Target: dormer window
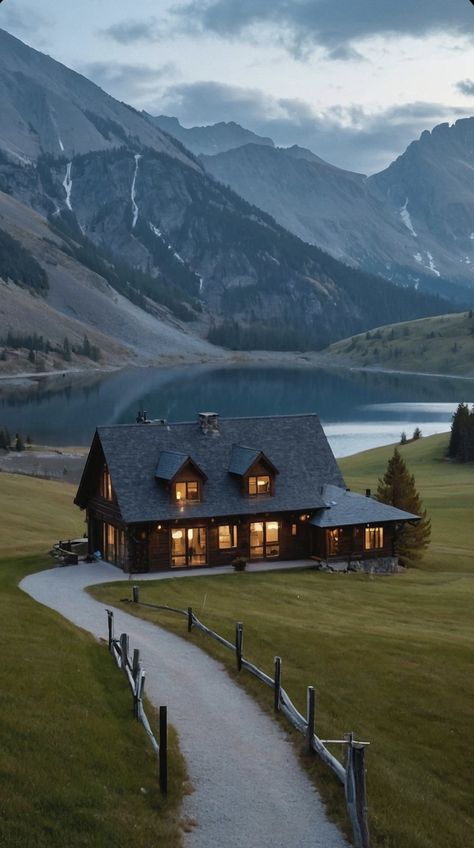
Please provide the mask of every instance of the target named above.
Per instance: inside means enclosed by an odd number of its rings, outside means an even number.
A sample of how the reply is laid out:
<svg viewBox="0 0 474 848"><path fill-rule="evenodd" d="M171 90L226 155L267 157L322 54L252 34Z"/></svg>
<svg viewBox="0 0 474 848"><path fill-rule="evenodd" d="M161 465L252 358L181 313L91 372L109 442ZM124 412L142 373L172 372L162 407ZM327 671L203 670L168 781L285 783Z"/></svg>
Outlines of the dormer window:
<svg viewBox="0 0 474 848"><path fill-rule="evenodd" d="M195 481L183 481L175 483L175 499L178 503L183 502L187 502L200 501L200 487L198 481L194 480Z"/></svg>
<svg viewBox="0 0 474 848"><path fill-rule="evenodd" d="M259 475L257 476L249 476L247 479L249 496L255 496L269 494L271 493L271 479L269 475Z"/></svg>

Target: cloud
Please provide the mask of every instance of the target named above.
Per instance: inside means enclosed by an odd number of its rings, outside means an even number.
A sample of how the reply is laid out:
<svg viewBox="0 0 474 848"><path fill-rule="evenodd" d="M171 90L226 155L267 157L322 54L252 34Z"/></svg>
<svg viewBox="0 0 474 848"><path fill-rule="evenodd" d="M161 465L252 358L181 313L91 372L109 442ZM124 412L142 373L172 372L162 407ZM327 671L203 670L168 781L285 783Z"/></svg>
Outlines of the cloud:
<svg viewBox="0 0 474 848"><path fill-rule="evenodd" d="M474 96L474 81L470 79L467 79L458 81L455 85L455 88L461 93L466 96Z"/></svg>
<svg viewBox="0 0 474 848"><path fill-rule="evenodd" d="M103 30L98 31L102 34L122 45L127 45L139 43L151 43L157 40L160 36L160 31L156 18L152 18L145 21L136 19L130 19L119 22Z"/></svg>
<svg viewBox="0 0 474 848"><path fill-rule="evenodd" d="M451 120L469 115L468 109L427 102L417 102L391 106L371 113L357 104L349 107L335 106L317 113L308 102L297 99L271 98L258 89L243 88L212 82L172 85L155 105L155 114L159 111L178 117L186 126L233 120L261 135L270 136L278 146L298 145L309 148L326 160L341 167L366 173L372 173L383 168L425 129L429 129L442 121Z"/></svg>
<svg viewBox="0 0 474 848"><path fill-rule="evenodd" d="M136 64L113 62L98 62L82 64L78 70L112 95L121 100L131 101L138 106L148 105L152 101L162 92L164 84L169 86L169 82L175 75L176 68L171 62L159 67L153 67L143 64Z"/></svg>
<svg viewBox="0 0 474 848"><path fill-rule="evenodd" d="M3 28L20 38L27 38L31 36L38 36L38 31L46 27L51 28L53 21L41 12L29 5L23 5L21 10L11 2L2 6L0 23Z"/></svg>
<svg viewBox="0 0 474 848"><path fill-rule="evenodd" d="M244 35L255 36L255 32L270 27L278 29L281 39L289 51L299 57L313 47L318 45L326 48L329 54L336 58L342 58L341 50L371 36L421 36L435 32L469 33L472 27L472 10L466 0L459 0L455 3L444 0L344 0L241 0L237 3L233 0L190 0L174 12L178 28L213 33L226 38L235 38ZM349 50L345 58L355 58Z"/></svg>

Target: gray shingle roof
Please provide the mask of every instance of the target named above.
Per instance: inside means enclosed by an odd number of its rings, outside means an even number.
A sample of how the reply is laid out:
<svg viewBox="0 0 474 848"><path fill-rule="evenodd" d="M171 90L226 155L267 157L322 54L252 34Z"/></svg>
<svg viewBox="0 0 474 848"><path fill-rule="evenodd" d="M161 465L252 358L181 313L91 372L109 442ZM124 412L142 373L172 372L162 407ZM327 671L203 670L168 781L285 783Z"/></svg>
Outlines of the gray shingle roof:
<svg viewBox="0 0 474 848"><path fill-rule="evenodd" d="M261 456L261 451L249 447L238 445L233 445L228 469L230 473L236 474L241 476L246 474L249 469L257 460Z"/></svg>
<svg viewBox="0 0 474 848"><path fill-rule="evenodd" d="M171 481L181 469L190 459L189 455L174 451L162 451L159 456L158 464L156 468L155 477Z"/></svg>
<svg viewBox="0 0 474 848"><path fill-rule="evenodd" d="M382 503L376 500L333 485L324 485L322 495L327 504L327 508L319 510L311 519L309 523L315 526L326 528L339 527L356 524L370 524L387 522L404 521L418 518L418 516Z"/></svg>
<svg viewBox="0 0 474 848"><path fill-rule="evenodd" d="M344 482L317 415L220 419L218 433L203 433L197 422L99 427L97 431L109 470L123 520L130 523L212 516L240 515L279 511L314 510L326 504L319 491L325 483L344 487ZM164 482L156 479L155 473L162 452L176 452L192 459L209 478L203 487L203 500L198 503L176 504L170 501L170 494ZM261 452L272 459L279 471L273 496L269 494L251 498L242 493L240 480L228 472L234 445L254 446L257 454ZM77 500L81 504L80 489Z"/></svg>

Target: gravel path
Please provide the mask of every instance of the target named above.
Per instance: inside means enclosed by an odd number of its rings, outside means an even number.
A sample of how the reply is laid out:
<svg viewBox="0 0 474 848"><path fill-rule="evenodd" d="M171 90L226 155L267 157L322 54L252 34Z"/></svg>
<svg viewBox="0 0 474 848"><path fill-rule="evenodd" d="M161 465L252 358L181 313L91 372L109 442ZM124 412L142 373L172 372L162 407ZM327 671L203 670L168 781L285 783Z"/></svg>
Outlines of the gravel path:
<svg viewBox="0 0 474 848"><path fill-rule="evenodd" d="M347 843L334 825L328 821L319 797L298 762L296 754L280 728L225 672L220 664L195 646L157 626L117 610L115 614L116 633L128 632L132 647L139 647L147 674L146 691L154 705L167 704L171 723L177 728L190 777L195 791L184 799L183 815L196 821L198 826L185 836L185 848L347 848ZM73 622L98 637L106 637L106 617L104 605L92 599L83 589L89 585L116 580L121 576L114 567L105 564L57 568L31 575L22 581L21 588L42 604L54 609ZM146 578L156 579L155 573Z"/></svg>

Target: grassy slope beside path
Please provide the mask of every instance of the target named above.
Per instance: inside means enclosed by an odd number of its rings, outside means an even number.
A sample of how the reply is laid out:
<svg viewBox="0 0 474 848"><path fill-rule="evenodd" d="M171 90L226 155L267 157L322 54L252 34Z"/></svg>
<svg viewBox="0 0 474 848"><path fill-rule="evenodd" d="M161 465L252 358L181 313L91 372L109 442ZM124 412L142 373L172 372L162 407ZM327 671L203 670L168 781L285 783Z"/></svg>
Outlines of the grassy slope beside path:
<svg viewBox="0 0 474 848"><path fill-rule="evenodd" d="M459 467L446 462L443 457L448 438L444 435L409 444L402 449L433 518L434 540L423 567L394 578L300 572L231 575L147 583L141 588L143 598L186 608L190 604L205 622L232 640L236 620L244 621L244 654L272 674L274 655L282 655L284 686L304 712L306 685L315 684L317 691L317 726L321 738L338 738L348 729L372 743L368 754L370 813L373 846L377 848L466 848L474 826L471 767L465 743L474 727L474 634L471 621L474 601L474 574L469 516L473 509L473 467ZM374 488L378 477L394 447L376 449L341 462L348 483L354 489ZM332 812L343 821L344 815L341 793L324 769L312 765ZM132 606L132 610L186 637L184 620ZM131 591L121 583L92 589L94 595L117 604ZM191 634L196 643L225 662L234 675L232 656L198 633ZM243 672L239 679L271 711L271 693Z"/></svg>
<svg viewBox="0 0 474 848"><path fill-rule="evenodd" d="M180 846L179 806L185 774L175 735L171 732L170 770L171 789L167 803L159 795L156 761L142 727L133 720L129 690L108 653L93 638L34 601L16 587L19 580L28 573L51 566L49 556L25 556L30 550L44 551L58 535L75 536L81 528L82 518L72 504L72 486L0 474L1 555L0 564L0 619L3 626L0 701L0 721L2 728L2 751L0 759L0 844L6 848L139 848Z"/></svg>

